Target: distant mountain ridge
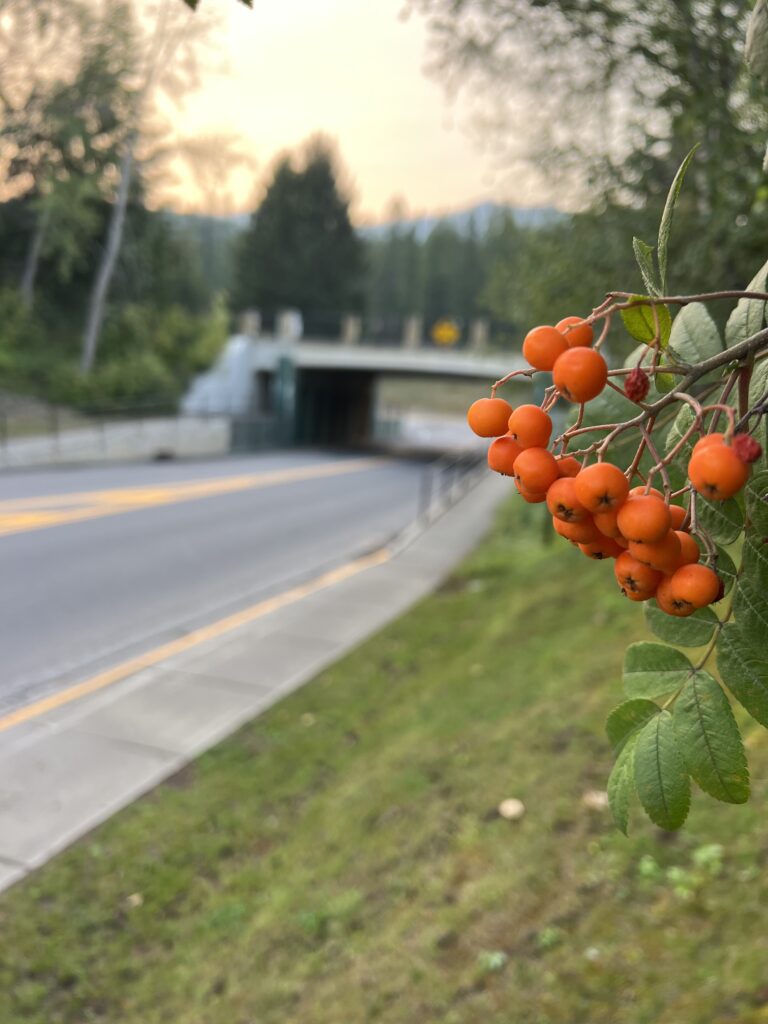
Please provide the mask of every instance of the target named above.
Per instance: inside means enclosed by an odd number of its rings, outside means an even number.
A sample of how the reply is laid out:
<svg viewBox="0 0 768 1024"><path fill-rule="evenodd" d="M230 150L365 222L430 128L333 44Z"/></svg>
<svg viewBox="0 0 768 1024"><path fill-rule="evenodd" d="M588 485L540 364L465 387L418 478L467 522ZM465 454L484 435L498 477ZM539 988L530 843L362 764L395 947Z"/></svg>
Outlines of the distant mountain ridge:
<svg viewBox="0 0 768 1024"><path fill-rule="evenodd" d="M531 207L521 207L490 201L483 201L468 207L443 214L422 215L370 225L357 226L357 232L363 239L374 241L382 239L394 229L409 231L414 230L417 241L423 242L439 224L451 225L460 235L467 235L472 225L478 236L485 235L495 221L503 217L511 217L518 226L537 228L548 226L562 219L566 215L553 206ZM176 214L168 212L170 219L179 225L198 230L205 224L211 232L212 225L220 226L220 232L230 237L245 229L250 221L250 214L242 213L220 217L194 214Z"/></svg>
<svg viewBox="0 0 768 1024"><path fill-rule="evenodd" d="M394 229L405 230L414 230L417 241L424 241L439 224L451 225L460 235L467 235L473 225L476 234L482 236L486 234L494 222L504 217L511 217L518 226L538 228L547 226L561 220L565 215L553 206L535 207L516 207L510 204L503 204L491 201L483 201L467 208L440 215L425 215L373 225L358 227L358 232L363 238L375 241L383 238Z"/></svg>

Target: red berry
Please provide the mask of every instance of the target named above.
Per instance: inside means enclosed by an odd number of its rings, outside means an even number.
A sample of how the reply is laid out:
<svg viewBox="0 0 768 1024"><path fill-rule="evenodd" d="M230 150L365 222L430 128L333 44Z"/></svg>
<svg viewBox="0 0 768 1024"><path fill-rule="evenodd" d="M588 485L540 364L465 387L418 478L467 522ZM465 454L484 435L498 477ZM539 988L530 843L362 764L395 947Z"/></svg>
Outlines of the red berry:
<svg viewBox="0 0 768 1024"><path fill-rule="evenodd" d="M740 433L733 436L731 446L738 457L745 463L752 463L759 459L762 454L762 447L750 434Z"/></svg>
<svg viewBox="0 0 768 1024"><path fill-rule="evenodd" d="M642 402L647 396L649 389L649 379L647 373L642 369L638 367L630 372L625 379L624 390L627 397L634 402Z"/></svg>

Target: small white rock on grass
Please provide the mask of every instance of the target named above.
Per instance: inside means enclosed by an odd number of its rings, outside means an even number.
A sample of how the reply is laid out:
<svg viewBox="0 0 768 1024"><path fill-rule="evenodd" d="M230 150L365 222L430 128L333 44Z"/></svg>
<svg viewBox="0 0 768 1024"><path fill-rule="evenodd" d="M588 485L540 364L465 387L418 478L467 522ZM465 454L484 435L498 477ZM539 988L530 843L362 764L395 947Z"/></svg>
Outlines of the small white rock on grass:
<svg viewBox="0 0 768 1024"><path fill-rule="evenodd" d="M526 808L522 801L516 798L507 798L500 803L498 807L498 812L500 816L508 820L514 821L520 819L524 816Z"/></svg>

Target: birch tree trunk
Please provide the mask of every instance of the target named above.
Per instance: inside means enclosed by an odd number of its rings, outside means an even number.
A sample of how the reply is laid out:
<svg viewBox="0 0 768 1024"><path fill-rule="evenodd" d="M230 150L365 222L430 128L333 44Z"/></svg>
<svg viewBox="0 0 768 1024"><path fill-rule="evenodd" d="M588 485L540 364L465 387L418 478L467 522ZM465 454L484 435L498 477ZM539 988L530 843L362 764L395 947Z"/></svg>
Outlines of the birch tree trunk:
<svg viewBox="0 0 768 1024"><path fill-rule="evenodd" d="M125 147L120 166L120 178L117 196L111 211L106 244L100 262L89 303L82 344L81 363L81 371L87 375L93 366L104 316L107 297L121 247L127 209L128 199L134 164L134 149L136 142L136 134L131 134L126 140Z"/></svg>
<svg viewBox="0 0 768 1024"><path fill-rule="evenodd" d="M46 206L38 217L34 233L28 251L20 286L20 290L23 304L27 310L31 310L34 302L34 292L36 280L43 244L50 219L50 208Z"/></svg>

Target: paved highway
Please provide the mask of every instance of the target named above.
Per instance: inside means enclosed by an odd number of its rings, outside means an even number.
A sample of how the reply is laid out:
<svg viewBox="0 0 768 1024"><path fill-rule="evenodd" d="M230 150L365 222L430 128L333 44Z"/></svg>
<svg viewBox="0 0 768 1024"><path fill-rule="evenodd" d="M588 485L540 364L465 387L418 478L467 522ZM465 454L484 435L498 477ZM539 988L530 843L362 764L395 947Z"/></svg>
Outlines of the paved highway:
<svg viewBox="0 0 768 1024"><path fill-rule="evenodd" d="M317 574L382 544L416 516L421 464L409 461L312 453L273 453L211 462L149 464L9 473L0 476L0 651L0 713L25 704Z"/></svg>

